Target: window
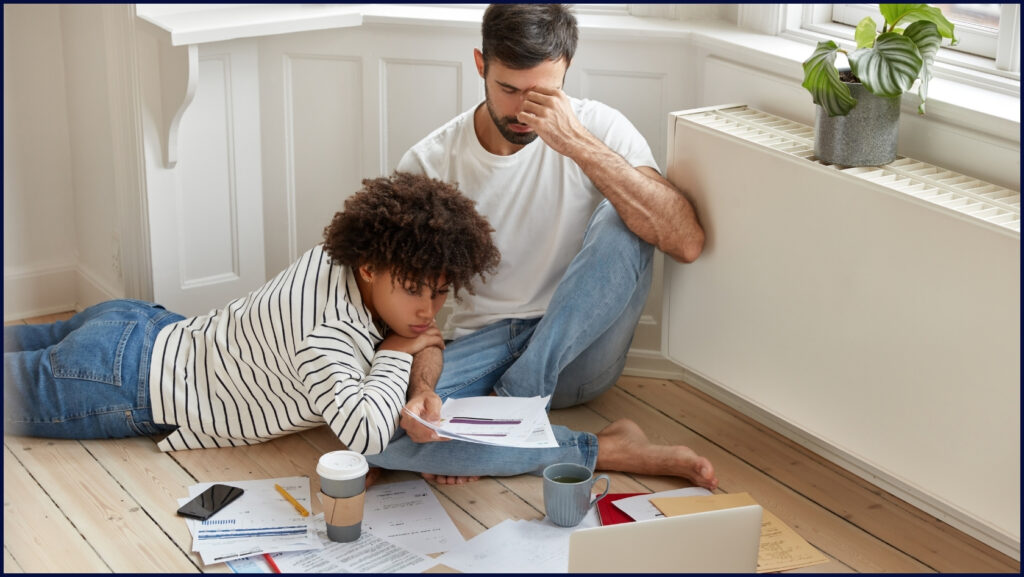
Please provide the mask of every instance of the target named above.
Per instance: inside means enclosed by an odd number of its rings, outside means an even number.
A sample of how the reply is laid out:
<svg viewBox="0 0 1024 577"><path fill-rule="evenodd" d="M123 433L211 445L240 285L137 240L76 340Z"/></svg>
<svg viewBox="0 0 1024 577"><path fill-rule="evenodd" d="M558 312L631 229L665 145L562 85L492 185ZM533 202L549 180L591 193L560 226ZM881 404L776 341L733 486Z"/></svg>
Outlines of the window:
<svg viewBox="0 0 1024 577"><path fill-rule="evenodd" d="M955 34L960 42L955 46L942 45L950 50L983 58L990 61L989 65L996 70L1019 74L1019 10L1020 4L932 4L942 10L944 14L955 26ZM872 16L880 26L882 22L876 4L834 4L830 5L819 5L819 10L831 8L830 23L854 27L866 16ZM813 18L812 27L826 19L822 13ZM946 58L948 61L963 65L964 61ZM941 50L937 61L943 62Z"/></svg>

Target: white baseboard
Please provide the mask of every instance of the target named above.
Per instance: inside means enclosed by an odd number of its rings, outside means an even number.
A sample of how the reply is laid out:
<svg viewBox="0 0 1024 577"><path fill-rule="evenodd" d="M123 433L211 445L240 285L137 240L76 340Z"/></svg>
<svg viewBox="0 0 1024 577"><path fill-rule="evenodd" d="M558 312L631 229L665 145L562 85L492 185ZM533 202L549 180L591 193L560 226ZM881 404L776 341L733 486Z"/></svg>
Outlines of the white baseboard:
<svg viewBox="0 0 1024 577"><path fill-rule="evenodd" d="M119 291L105 283L96 275L92 274L84 265L77 268L76 284L77 290L77 297L75 310L83 310L88 307L106 301L124 297L123 291Z"/></svg>
<svg viewBox="0 0 1024 577"><path fill-rule="evenodd" d="M1020 562L1020 539L980 520L955 506L934 497L839 447L835 446L790 422L729 391L725 388L694 372L677 366L681 377L672 377L688 384L813 452L953 527L971 536Z"/></svg>
<svg viewBox="0 0 1024 577"><path fill-rule="evenodd" d="M4 284L4 322L57 313L75 309L77 298L76 266L70 264L8 273L5 269Z"/></svg>
<svg viewBox="0 0 1024 577"><path fill-rule="evenodd" d="M68 264L18 271L9 273L5 271L4 282L4 321L7 322L74 310L79 311L94 304L120 297L116 290L106 285L83 267Z"/></svg>
<svg viewBox="0 0 1024 577"><path fill-rule="evenodd" d="M682 368L667 359L658 351L636 348L628 350L626 366L623 371L623 375L674 380L682 380L684 374Z"/></svg>

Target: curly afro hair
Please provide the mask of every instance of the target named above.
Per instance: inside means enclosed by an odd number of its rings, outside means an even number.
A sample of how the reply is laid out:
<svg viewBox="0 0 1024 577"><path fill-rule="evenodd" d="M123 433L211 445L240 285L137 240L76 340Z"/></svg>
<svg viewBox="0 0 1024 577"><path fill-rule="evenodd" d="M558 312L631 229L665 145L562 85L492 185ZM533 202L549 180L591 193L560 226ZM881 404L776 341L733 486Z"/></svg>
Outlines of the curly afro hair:
<svg viewBox="0 0 1024 577"><path fill-rule="evenodd" d="M442 275L457 299L461 288L473 293L472 280L478 275L486 282L486 275L494 272L500 261L500 253L490 237L494 229L487 220L476 211L474 202L462 194L455 185L420 175L396 171L392 176L362 180L363 188L345 201L343 212L337 212L324 232L324 249L333 261L354 269L366 264L375 270L389 271L394 282L421 288L425 285L437 292Z"/></svg>

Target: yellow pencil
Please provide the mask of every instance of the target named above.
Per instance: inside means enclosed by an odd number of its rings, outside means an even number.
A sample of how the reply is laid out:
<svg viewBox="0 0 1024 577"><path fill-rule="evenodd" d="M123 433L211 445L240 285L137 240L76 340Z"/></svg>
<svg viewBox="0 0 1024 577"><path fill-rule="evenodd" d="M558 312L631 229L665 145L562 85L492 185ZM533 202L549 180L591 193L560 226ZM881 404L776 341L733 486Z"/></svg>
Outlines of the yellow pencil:
<svg viewBox="0 0 1024 577"><path fill-rule="evenodd" d="M293 497L282 487L279 484L275 484L275 487L278 492L293 505L298 512L304 517L309 515L309 512Z"/></svg>

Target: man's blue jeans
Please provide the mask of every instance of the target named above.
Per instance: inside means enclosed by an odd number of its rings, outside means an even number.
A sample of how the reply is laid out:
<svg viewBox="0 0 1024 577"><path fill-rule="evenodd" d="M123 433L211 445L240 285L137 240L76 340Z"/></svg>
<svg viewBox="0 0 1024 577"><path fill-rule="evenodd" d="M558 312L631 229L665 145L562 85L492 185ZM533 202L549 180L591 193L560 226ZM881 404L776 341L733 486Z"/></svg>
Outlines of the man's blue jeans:
<svg viewBox="0 0 1024 577"><path fill-rule="evenodd" d="M448 343L444 352L444 368L435 390L441 399L488 395L493 389L498 395L524 397L552 395L551 408L563 408L591 401L615 384L623 369L635 329L650 290L654 249L627 228L607 199L598 206L589 222L582 247L561 279L545 315L538 319L510 319L499 321ZM595 469L598 448L595 435L553 425L559 448L531 449L497 447L458 441L415 443L400 430L383 453L366 457L372 466L445 475L511 476L526 473L540 474L546 465L557 462L573 462Z"/></svg>
<svg viewBox="0 0 1024 577"><path fill-rule="evenodd" d="M86 309L67 320L50 324L5 326L4 331L4 389L5 433L57 438L91 439L152 435L176 428L153 423L149 385L149 372L153 344L160 328L184 318L157 305L140 301L124 299L105 302Z"/></svg>

